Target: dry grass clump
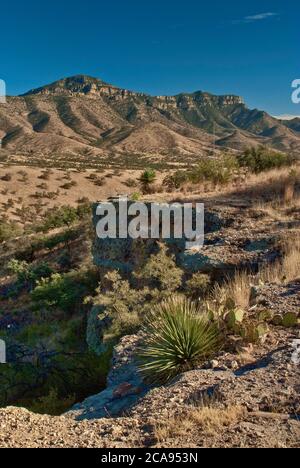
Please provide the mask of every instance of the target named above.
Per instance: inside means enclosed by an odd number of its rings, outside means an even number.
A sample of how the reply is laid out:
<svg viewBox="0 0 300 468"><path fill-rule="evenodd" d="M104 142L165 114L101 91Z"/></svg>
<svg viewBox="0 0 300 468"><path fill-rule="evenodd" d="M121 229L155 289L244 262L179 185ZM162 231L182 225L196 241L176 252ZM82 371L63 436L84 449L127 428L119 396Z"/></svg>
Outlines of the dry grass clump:
<svg viewBox="0 0 300 468"><path fill-rule="evenodd" d="M265 196L260 199L254 206L258 211L262 212L271 217L275 220L282 221L290 219L290 211L300 208L300 172L296 169L292 169L287 174L284 170L279 178L272 179L273 185L272 193L267 189Z"/></svg>
<svg viewBox="0 0 300 468"><path fill-rule="evenodd" d="M213 435L222 430L237 423L239 421L246 415L246 409L240 406L234 406L224 409L208 407L195 407L184 413L157 424L154 431L155 436L158 442L162 443L170 439L179 438L183 438L197 431L203 431L207 435Z"/></svg>
<svg viewBox="0 0 300 468"><path fill-rule="evenodd" d="M246 186L243 192L243 196L247 194L262 203L267 203L269 207L275 205L277 206L286 207L290 206L294 203L298 203L300 198L300 174L299 167L294 166L289 168L282 168L255 175L250 176L247 183L247 188Z"/></svg>
<svg viewBox="0 0 300 468"><path fill-rule="evenodd" d="M267 265L260 271L259 275L259 279L264 282L273 283L280 283L285 282L287 283L300 277L300 241L299 237L292 237L285 240L282 247L283 253L282 259L279 260L274 263Z"/></svg>
<svg viewBox="0 0 300 468"><path fill-rule="evenodd" d="M216 285L213 290L211 295L210 302L220 304L224 304L232 302L238 307L245 309L249 308L251 295L251 286L260 283L276 283L278 284L287 283L300 278L300 238L296 236L291 236L290 238L283 240L281 246L282 256L277 261L267 264L262 267L257 275L252 275L246 271L237 272L234 277L227 280L221 285Z"/></svg>
<svg viewBox="0 0 300 468"><path fill-rule="evenodd" d="M219 303L221 302L225 304L230 300L233 301L236 306L245 309L249 306L251 293L251 283L253 283L253 278L247 271L236 272L234 277L226 280L222 285L216 285L213 290L212 295L212 301Z"/></svg>

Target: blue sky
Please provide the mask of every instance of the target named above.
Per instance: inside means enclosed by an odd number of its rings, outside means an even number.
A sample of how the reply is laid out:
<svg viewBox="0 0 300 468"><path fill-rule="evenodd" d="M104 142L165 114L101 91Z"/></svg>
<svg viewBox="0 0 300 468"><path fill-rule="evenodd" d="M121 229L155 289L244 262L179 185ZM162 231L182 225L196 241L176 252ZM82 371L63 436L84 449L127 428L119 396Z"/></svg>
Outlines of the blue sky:
<svg viewBox="0 0 300 468"><path fill-rule="evenodd" d="M152 94L172 94L204 90L219 94L229 93L242 95L249 106L264 109L275 115L286 113L300 115L300 106L291 102L291 82L300 76L300 27L300 2L293 0L254 0L247 2L228 0L207 1L191 0L180 1L176 0L127 0L110 2L101 0L43 0L15 0L1 4L0 46L1 50L0 77L6 81L8 94L17 94L63 77L81 73L95 76L119 86Z"/></svg>

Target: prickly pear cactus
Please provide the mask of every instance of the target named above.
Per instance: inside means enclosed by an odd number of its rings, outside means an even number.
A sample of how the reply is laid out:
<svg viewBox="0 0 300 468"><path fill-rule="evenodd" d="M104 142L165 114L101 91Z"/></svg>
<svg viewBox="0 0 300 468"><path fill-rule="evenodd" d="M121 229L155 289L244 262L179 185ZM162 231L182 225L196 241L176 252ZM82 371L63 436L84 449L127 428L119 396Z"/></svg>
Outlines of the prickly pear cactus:
<svg viewBox="0 0 300 468"><path fill-rule="evenodd" d="M283 326L288 328L289 327L293 327L297 326L298 322L298 316L296 313L292 312L289 312L283 315L282 322Z"/></svg>
<svg viewBox="0 0 300 468"><path fill-rule="evenodd" d="M251 343L255 343L261 340L266 336L269 331L269 326L265 323L253 324L255 323L247 323L242 329L242 334L241 336L247 341Z"/></svg>
<svg viewBox="0 0 300 468"><path fill-rule="evenodd" d="M245 313L243 310L239 309L233 309L235 310L231 310L226 316L226 321L229 327L229 328L234 329L236 326L237 325L242 323L244 319Z"/></svg>
<svg viewBox="0 0 300 468"><path fill-rule="evenodd" d="M267 322L272 320L274 315L272 311L266 310L260 312L258 318L260 322L264 322L265 321Z"/></svg>
<svg viewBox="0 0 300 468"><path fill-rule="evenodd" d="M226 310L232 310L236 308L236 304L234 299L230 297L227 297L223 305L225 311Z"/></svg>

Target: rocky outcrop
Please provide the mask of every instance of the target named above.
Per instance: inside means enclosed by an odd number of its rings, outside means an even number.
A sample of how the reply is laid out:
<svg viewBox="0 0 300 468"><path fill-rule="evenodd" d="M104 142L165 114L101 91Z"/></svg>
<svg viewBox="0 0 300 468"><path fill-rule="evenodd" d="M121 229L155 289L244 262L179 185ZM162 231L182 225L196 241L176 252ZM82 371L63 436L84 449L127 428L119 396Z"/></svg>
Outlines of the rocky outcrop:
<svg viewBox="0 0 300 468"><path fill-rule="evenodd" d="M212 209L205 205L205 239L204 246L197 250L187 250L184 239L159 239L166 245L170 254L175 256L177 265L188 274L199 272L208 273L215 279L223 278L238 269L251 269L255 271L260 264L274 260L278 254L276 243L280 236L280 229L272 232L263 219L261 220L249 209L244 208L241 216L241 208L237 206L220 207ZM117 269L124 274L129 274L144 264L147 258L157 250L157 239L101 239L94 237L93 256L95 265L104 271ZM97 204L93 205L93 220L95 228L100 218L96 214ZM118 202L114 200L117 214L117 226L118 224Z"/></svg>
<svg viewBox="0 0 300 468"><path fill-rule="evenodd" d="M90 397L81 403L74 406L66 415L80 421L88 419L97 419L106 417L119 416L122 412L127 411L150 389L143 381L136 367L135 354L138 344L141 338L140 334L122 338L118 345L115 347L110 371L107 380L107 388L99 394Z"/></svg>
<svg viewBox="0 0 300 468"><path fill-rule="evenodd" d="M106 391L88 399L82 404L75 407L66 416L54 417L37 415L20 408L12 408L0 409L0 447L93 447L97 448L154 447L252 447L300 448L300 427L299 423L300 405L299 394L300 366L292 361L293 347L289 345L297 335L297 331L289 332L279 329L275 341L266 343L265 349L255 350L251 364L243 365L239 364L237 369L229 368L234 356L222 352L214 369L199 368L181 375L168 385L147 391L138 389L140 382L136 380L136 371L132 365L132 352L138 343L139 337L125 337L115 351L114 364L108 380L108 387ZM227 409L238 416L222 421L222 416ZM112 413L118 415L126 409L125 416L112 419ZM192 415L197 412L196 421Z"/></svg>

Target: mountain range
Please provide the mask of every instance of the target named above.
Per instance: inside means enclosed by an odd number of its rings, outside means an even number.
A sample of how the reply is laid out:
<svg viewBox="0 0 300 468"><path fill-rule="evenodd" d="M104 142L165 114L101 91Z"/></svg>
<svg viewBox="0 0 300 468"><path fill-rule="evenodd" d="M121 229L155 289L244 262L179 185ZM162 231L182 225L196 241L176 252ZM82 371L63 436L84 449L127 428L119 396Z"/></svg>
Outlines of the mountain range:
<svg viewBox="0 0 300 468"><path fill-rule="evenodd" d="M0 105L0 137L2 141L1 152L18 159L72 160L85 161L90 160L111 162L122 161L147 161L187 164L196 160L199 156L216 154L223 150L240 151L247 147L263 144L296 155L300 155L300 118L289 120L280 120L263 111L248 108L241 97L233 95L216 96L206 92L182 93L175 96L153 96L116 87L98 79L83 75L76 75L30 91L23 95L7 98L7 103Z"/></svg>

